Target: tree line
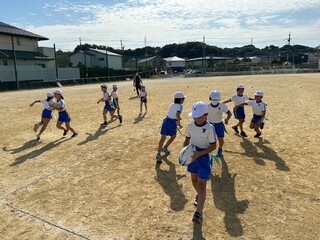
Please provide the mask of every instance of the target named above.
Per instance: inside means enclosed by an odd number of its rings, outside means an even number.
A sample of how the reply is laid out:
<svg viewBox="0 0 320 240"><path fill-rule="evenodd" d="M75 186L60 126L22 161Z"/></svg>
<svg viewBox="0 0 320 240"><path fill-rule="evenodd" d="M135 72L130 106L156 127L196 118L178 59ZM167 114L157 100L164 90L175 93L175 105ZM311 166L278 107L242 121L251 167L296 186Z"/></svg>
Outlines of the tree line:
<svg viewBox="0 0 320 240"><path fill-rule="evenodd" d="M134 58L142 59L143 58L157 55L163 58L175 56L188 59L202 57L203 55L207 56L222 57L232 57L236 58L239 57L244 58L252 56L261 56L278 55L286 53L292 54L293 53L315 53L319 51L319 46L316 48L300 45L285 45L281 47L270 45L263 48L257 48L253 45L248 45L240 47L228 48L221 48L216 46L212 46L201 42L188 42L177 44L175 43L166 45L162 47L153 47L149 46L141 48L120 50L122 49L115 49L104 45L88 44L88 43L77 45L73 52L64 52L61 50L57 50L57 62L60 67L64 67L70 64L68 59L71 54L80 50L84 51L90 48L106 50L122 55L127 59Z"/></svg>

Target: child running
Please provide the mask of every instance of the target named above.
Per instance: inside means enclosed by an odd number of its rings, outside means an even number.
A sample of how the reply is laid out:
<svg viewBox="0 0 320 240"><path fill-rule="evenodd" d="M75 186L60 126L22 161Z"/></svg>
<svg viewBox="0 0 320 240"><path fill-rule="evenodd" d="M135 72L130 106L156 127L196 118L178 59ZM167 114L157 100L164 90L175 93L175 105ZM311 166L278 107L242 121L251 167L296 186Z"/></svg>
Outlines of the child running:
<svg viewBox="0 0 320 240"><path fill-rule="evenodd" d="M170 106L167 117L164 119L161 128L161 137L158 146L158 150L156 155L156 159L158 163L161 163L162 161L161 155L161 151L165 153L166 155L170 155L170 150L169 152L168 148L172 142L173 142L176 137L177 130L177 126L182 129L181 120L181 116L180 116L183 110L183 106L182 105L186 96L181 92L176 92L174 96L174 103ZM163 148L163 145L167 136L170 136L170 138L167 142Z"/></svg>
<svg viewBox="0 0 320 240"><path fill-rule="evenodd" d="M142 106L144 103L145 109L145 115L147 112L147 91L145 90L145 86L141 86L141 90L139 94L140 100L140 112L139 114L141 117L142 113Z"/></svg>
<svg viewBox="0 0 320 240"><path fill-rule="evenodd" d="M202 214L206 197L206 185L208 180L211 173L212 163L210 153L216 149L216 134L214 128L211 124L207 122L208 110L208 105L203 102L198 102L192 105L192 111L189 115L195 120L188 124L186 130L186 137L183 145L184 147L190 144L195 145L197 150L194 154L192 158L192 162L187 166L187 171L191 173L191 178L193 186L197 193L194 203L196 210L193 216L192 221L197 224L202 224Z"/></svg>
<svg viewBox="0 0 320 240"><path fill-rule="evenodd" d="M113 85L113 92L112 90L111 94L113 105L117 111L117 115L120 116L120 111L119 100L117 92L118 87L116 86L118 85Z"/></svg>
<svg viewBox="0 0 320 240"><path fill-rule="evenodd" d="M238 126L240 129L240 135L243 137L247 137L247 135L244 131L243 128L243 124L245 121L245 114L244 107L239 107L235 109L234 110L234 116L238 121L238 123L234 126L232 126L232 128L237 134L239 133ZM232 96L231 99L228 100L222 103L234 102L235 106L235 107L243 103L245 103L246 100L255 100L244 94L244 85L240 84L239 86L238 84L236 91L237 91L237 95Z"/></svg>
<svg viewBox="0 0 320 240"><path fill-rule="evenodd" d="M257 91L255 94L255 100L250 102L244 103L239 105L238 107L243 107L244 105L248 105L252 107L253 114L253 118L252 119L249 127L252 129L254 129L256 133L255 138L259 138L261 135L262 134L260 129L263 129L264 125L264 120L266 113L266 108L267 104L262 101L264 94L262 91Z"/></svg>
<svg viewBox="0 0 320 240"><path fill-rule="evenodd" d="M97 105L98 104L102 101L106 103L105 104L103 111L103 117L104 121L101 125L105 127L107 126L107 113L110 112L111 118L115 118L119 119L119 122L122 123L122 116L120 115L118 116L114 115L115 110L115 106L113 104L111 100L111 96L107 91L107 84L101 84L101 90L103 93L103 97L97 101Z"/></svg>
<svg viewBox="0 0 320 240"><path fill-rule="evenodd" d="M62 130L64 131L63 136L66 136L68 131L70 130L73 134L72 134L71 138L77 137L78 135L78 133L70 126L71 118L67 111L66 105L64 99L64 98L62 95L62 91L58 89L54 91L54 96L57 101L57 106L54 107L55 109L59 111L59 115L57 124L56 125L57 128ZM62 124L65 123L66 128L63 127Z"/></svg>
<svg viewBox="0 0 320 240"><path fill-rule="evenodd" d="M39 123L35 124L33 130L36 132L41 125L42 127L40 131L37 136L37 139L40 140L40 137L43 132L44 132L52 117L52 110L50 106L53 101L54 94L52 92L48 92L47 95L47 99L37 100L30 104L30 107L34 106L35 103L42 103L44 107L43 112L42 110L41 120Z"/></svg>
<svg viewBox="0 0 320 240"><path fill-rule="evenodd" d="M222 103L218 102L221 100L220 93L220 91L215 90L211 91L210 96L209 98L211 102L208 106L208 121L214 126L216 134L217 134L219 145L218 151L216 156L218 157L222 157L223 156L223 152L222 148L224 144L225 127L224 123L227 124L230 119L232 115L230 111L226 105ZM227 113L227 118L226 118L223 123L222 113Z"/></svg>

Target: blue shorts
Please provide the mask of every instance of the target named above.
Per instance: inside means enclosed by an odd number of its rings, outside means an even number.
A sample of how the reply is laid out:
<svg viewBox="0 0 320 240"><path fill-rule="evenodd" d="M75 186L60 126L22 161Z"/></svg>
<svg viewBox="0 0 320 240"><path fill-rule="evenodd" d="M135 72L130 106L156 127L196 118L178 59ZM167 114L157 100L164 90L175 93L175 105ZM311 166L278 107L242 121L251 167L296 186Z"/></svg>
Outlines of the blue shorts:
<svg viewBox="0 0 320 240"><path fill-rule="evenodd" d="M198 177L203 180L208 180L210 176L212 167L212 161L209 153L198 158L187 166L187 171L194 174L198 174Z"/></svg>
<svg viewBox="0 0 320 240"><path fill-rule="evenodd" d="M261 115L255 115L254 113L252 120L251 118L251 122L257 125L258 125L257 122L261 119ZM261 123L262 122L260 122L259 127Z"/></svg>
<svg viewBox="0 0 320 240"><path fill-rule="evenodd" d="M118 98L114 98L113 101L113 105L115 108L119 108L119 99Z"/></svg>
<svg viewBox="0 0 320 240"><path fill-rule="evenodd" d="M225 126L223 122L219 122L221 123L211 123L214 127L216 134L218 138L224 138L225 134Z"/></svg>
<svg viewBox="0 0 320 240"><path fill-rule="evenodd" d="M245 117L245 112L244 107L238 107L236 111L233 111L235 118L236 119L245 119L246 115Z"/></svg>
<svg viewBox="0 0 320 240"><path fill-rule="evenodd" d="M104 108L104 109L109 111L112 112L116 109L115 108L113 104L111 102L111 104L108 102L106 102Z"/></svg>
<svg viewBox="0 0 320 240"><path fill-rule="evenodd" d="M173 136L176 135L177 131L177 123L175 119L173 119L166 117L168 118L165 118L161 127L161 135L169 136Z"/></svg>
<svg viewBox="0 0 320 240"><path fill-rule="evenodd" d="M62 111L64 112L59 112L58 121L63 122L69 122L71 121L71 117L68 115L67 111Z"/></svg>
<svg viewBox="0 0 320 240"><path fill-rule="evenodd" d="M147 103L147 98L145 97L141 97L141 102L146 103Z"/></svg>
<svg viewBox="0 0 320 240"><path fill-rule="evenodd" d="M51 119L52 117L52 110L46 109L45 108L42 112L42 116L40 117L45 118Z"/></svg>

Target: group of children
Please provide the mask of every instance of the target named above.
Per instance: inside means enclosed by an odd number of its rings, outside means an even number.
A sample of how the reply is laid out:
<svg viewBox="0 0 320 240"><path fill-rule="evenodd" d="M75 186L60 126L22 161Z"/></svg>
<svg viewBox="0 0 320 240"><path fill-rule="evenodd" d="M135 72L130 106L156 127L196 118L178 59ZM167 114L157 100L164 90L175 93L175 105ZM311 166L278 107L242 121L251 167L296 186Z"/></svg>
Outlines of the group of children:
<svg viewBox="0 0 320 240"><path fill-rule="evenodd" d="M259 138L264 125L264 121L266 112L266 105L262 100L264 94L261 90L255 93L254 99L244 94L244 86L241 84L236 87L237 94L233 96L229 99L221 103L220 91L216 90L211 91L209 97L210 103L197 102L192 105L192 110L189 116L193 118L193 121L187 124L183 146L184 147L191 144L197 148L192 157L192 161L187 167L187 171L191 173L191 179L193 186L197 193L194 202L196 209L192 219L193 223L202 224L202 213L206 197L206 185L211 173L212 165L212 156L210 153L215 150L218 142L218 149L216 157L223 157L224 136L226 131L225 126L229 121L232 115L225 103L234 102L233 115L239 122L231 128L243 137L248 137L244 131L243 126L246 117L245 113L244 106L247 105L252 107L253 115L249 127L255 130L255 138ZM171 154L169 147L176 137L177 130L182 128L181 121L181 114L183 111L183 104L186 97L183 92L176 92L174 95L174 100L169 108L168 113L162 124L160 133L161 137L158 144L158 149L156 155L156 159L158 163L162 163L162 151L166 156ZM42 127L37 137L39 140L41 135L45 130L52 117L52 111L56 109L59 113L59 117L56 126L64 131L63 134L65 136L69 130L73 133L71 137L76 137L78 134L70 125L71 118L66 109L66 105L61 90L54 90L56 91L47 93L47 99L34 101L30 107L39 102L45 106L41 117L41 121L33 126L36 132L41 125ZM103 116L104 122L100 125L107 126L107 113L109 112L112 118L116 118L122 124L122 117L120 114L119 100L117 92L117 85L113 85L113 91L109 94L107 84L101 84L101 90L104 96L96 103L105 102ZM147 113L147 92L142 85L141 89L137 89L138 95L140 99L140 115L142 115L142 105L145 104L145 113ZM223 120L224 113L228 116ZM171 137L165 143L167 136ZM65 127L61 126L65 122ZM114 113L117 109L117 115Z"/></svg>
<svg viewBox="0 0 320 240"><path fill-rule="evenodd" d="M264 120L266 112L266 105L262 100L264 93L261 91L257 91L253 99L244 94L244 87L242 84L237 86L237 94L233 96L228 100L222 103L220 101L221 99L219 90L212 90L209 97L210 102L209 104L202 102L197 102L193 104L191 113L188 115L194 119L186 126L185 140L182 147L192 144L197 148L192 157L192 161L187 167L187 171L191 173L191 178L192 184L197 193L194 202L196 209L193 215L192 221L197 224L202 224L202 213L206 196L206 185L211 173L212 165L212 153L216 148L218 138L218 149L216 157L223 157L223 152L222 148L224 143L225 123L227 125L232 115L225 103L234 102L235 106L233 110L234 116L238 121L237 125L231 127L237 134L239 133L238 126L240 129L240 134L243 138L247 136L243 129L243 124L245 121L245 113L244 106L248 105L252 107L253 117L250 124L250 128L256 131L255 139L261 137L261 130L264 126ZM186 97L181 91L174 94L174 102L169 108L168 115L163 121L160 132L161 136L158 146L158 150L156 154L156 159L158 163L162 162L161 151L166 155L170 155L169 147L176 137L178 127L182 129L181 122L181 114L183 109L182 105ZM228 115L223 121L223 113ZM171 138L165 143L167 136Z"/></svg>
<svg viewBox="0 0 320 240"><path fill-rule="evenodd" d="M44 107L43 112L42 110L41 120L40 122L34 125L34 130L36 133L38 129L41 125L42 127L40 131L37 135L37 139L40 140L40 136L45 130L47 126L52 118L52 114L53 110L57 110L59 112L58 119L56 126L59 129L63 130L63 136L66 136L69 130L73 133L71 137L72 138L78 136L78 133L70 126L71 118L67 111L67 110L63 95L61 90L58 89L53 92L48 92L47 95L47 99L39 100L37 100L30 104L30 108L31 107L36 103L42 103ZM63 123L65 123L65 127L62 126Z"/></svg>

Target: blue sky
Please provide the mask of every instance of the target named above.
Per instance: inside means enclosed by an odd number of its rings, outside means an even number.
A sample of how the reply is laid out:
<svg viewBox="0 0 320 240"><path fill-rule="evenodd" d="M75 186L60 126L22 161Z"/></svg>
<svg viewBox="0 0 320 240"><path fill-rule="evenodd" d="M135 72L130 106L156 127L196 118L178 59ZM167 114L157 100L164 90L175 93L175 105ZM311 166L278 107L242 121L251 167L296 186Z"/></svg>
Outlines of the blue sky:
<svg viewBox="0 0 320 240"><path fill-rule="evenodd" d="M99 0L84 1L74 0L18 0L14 1L0 0L1 7L0 12L0 21L32 32L46 37L51 40L41 42L40 46L51 46L54 42L57 48L66 51L72 51L79 43L79 37L83 43L103 45L119 48L121 38L125 49L143 47L145 43L149 46L163 46L170 43L181 43L191 41L202 41L204 35L207 44L223 47L240 47L251 43L260 48L270 45L282 46L287 43L286 39L291 32L291 43L315 47L320 45L320 0L270 0L266 1L258 0L186 0L182 1L172 0L127 0L117 1L111 0L107 1Z"/></svg>

